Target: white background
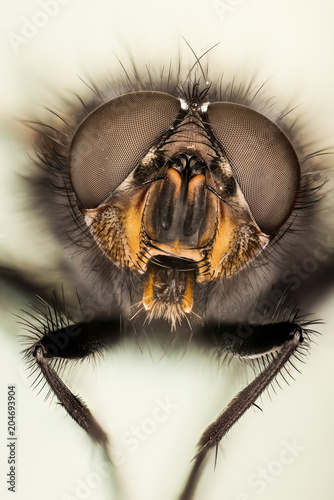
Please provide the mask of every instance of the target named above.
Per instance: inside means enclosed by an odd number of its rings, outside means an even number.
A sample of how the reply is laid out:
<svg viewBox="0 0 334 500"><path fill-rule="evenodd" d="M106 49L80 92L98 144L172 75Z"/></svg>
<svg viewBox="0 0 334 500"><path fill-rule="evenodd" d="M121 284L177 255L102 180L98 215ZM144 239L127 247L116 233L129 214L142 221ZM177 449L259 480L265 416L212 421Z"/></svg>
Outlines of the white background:
<svg viewBox="0 0 334 500"><path fill-rule="evenodd" d="M21 184L17 180L28 152L30 135L14 119L43 114L43 105L56 106L65 91L83 89L78 76L103 75L108 71L119 72L116 56L122 59L130 51L138 64L159 65L178 60L178 50L191 61L191 55L182 38L186 39L199 55L219 41L210 58L217 71L240 76L256 72L258 84L268 80L267 90L285 105L301 104L314 138L321 141L316 147L333 146L334 83L334 6L332 1L245 0L220 2L195 0L143 1L58 1L53 15L42 16L42 1L2 2L0 42L1 73L0 84L1 143L0 184L0 242L1 260L26 268L35 263L45 270L56 257L52 242L43 235L42 227L26 214ZM19 330L12 313L25 302L22 297L10 294L9 289L3 287L1 294L3 317L0 350L1 395L0 412L0 498L23 500L64 500L86 498L97 500L124 498L128 500L175 499L201 431L244 385L245 379L233 369L219 372L217 363L206 355L188 350L185 356L174 354L160 360L161 352L141 352L136 346L120 347L95 368L93 364L74 367L70 379L71 387L82 395L112 432L115 447L125 459L117 471L126 483L126 495L117 497L111 478L96 475L95 463L104 461L100 452L54 401L45 403L27 383L16 336ZM264 411L250 410L224 439L214 474L212 464L196 498L222 500L315 500L332 500L334 496L334 460L333 349L333 299L330 295L314 312L326 321L302 374L270 400L265 395L261 406ZM7 493L4 475L8 471L6 445L6 386L16 383L18 403L17 494ZM158 401L168 398L177 407L133 452L119 441L121 435L152 417ZM270 475L262 494L248 482L262 468L280 473ZM297 443L300 451L290 464L278 465L287 444ZM30 31L30 38L14 47L13 35L21 35L27 20L40 25ZM85 490L75 490L83 482L87 485Z"/></svg>

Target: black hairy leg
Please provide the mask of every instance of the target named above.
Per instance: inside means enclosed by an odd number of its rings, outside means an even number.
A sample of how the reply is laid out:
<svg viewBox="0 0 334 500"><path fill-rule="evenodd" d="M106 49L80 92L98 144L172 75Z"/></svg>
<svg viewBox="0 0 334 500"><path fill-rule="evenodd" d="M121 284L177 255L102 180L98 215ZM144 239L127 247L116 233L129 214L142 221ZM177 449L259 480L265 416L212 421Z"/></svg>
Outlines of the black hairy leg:
<svg viewBox="0 0 334 500"><path fill-rule="evenodd" d="M252 360L259 360L260 372L251 383L242 390L204 431L198 444L200 448L193 459L193 466L179 500L191 500L196 489L205 461L210 450L215 447L215 464L217 460L219 443L229 430L242 416L254 404L258 398L270 385L280 372L284 379L283 371L289 362L293 367L292 359L304 355L310 341L310 335L316 332L307 328L308 322L297 321L297 312L291 320L272 324L254 325L245 324L233 325L225 325L221 327L210 325L203 327L203 334L216 344L219 350L231 355ZM248 333L240 336L240 331ZM289 371L285 371L290 375Z"/></svg>
<svg viewBox="0 0 334 500"><path fill-rule="evenodd" d="M70 416L95 440L105 447L109 441L106 434L81 398L73 394L62 380L57 372L60 363L72 360L80 360L101 354L104 350L110 347L120 339L120 320L95 321L70 324L66 315L58 310L55 304L53 310L48 306L48 314L43 314L45 322L37 318L40 328L36 329L25 317L21 319L30 332L35 329L34 333L42 336L25 350L25 356L33 367L36 363L43 377L52 392ZM31 343L31 336L27 336L26 341Z"/></svg>

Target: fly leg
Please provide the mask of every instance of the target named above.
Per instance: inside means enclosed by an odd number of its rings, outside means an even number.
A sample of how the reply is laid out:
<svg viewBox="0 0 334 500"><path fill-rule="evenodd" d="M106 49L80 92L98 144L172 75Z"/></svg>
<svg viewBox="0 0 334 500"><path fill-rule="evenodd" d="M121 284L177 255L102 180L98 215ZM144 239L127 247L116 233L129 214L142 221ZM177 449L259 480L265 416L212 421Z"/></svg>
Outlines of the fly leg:
<svg viewBox="0 0 334 500"><path fill-rule="evenodd" d="M199 449L193 460L193 467L179 500L191 500L193 496L198 483L205 459L212 448L216 448L216 460L218 451L218 446L221 440L229 430L254 403L280 372L285 365L298 350L303 342L307 344L309 334L313 331L303 328L307 323L298 323L293 321L264 325L228 325L216 327L209 325L203 328L203 334L208 335L211 341L215 343L221 351L243 358L254 358L263 356L271 353L271 360L266 366L246 388L242 390L204 431L198 444ZM247 335L240 335L240 331L248 331Z"/></svg>
<svg viewBox="0 0 334 500"><path fill-rule="evenodd" d="M28 349L26 351L26 356L31 359L34 358L50 388L71 417L94 439L105 447L108 442L107 436L86 405L79 397L74 395L64 383L58 375L54 366L57 360L80 360L99 353L120 339L120 325L118 320L105 322L99 321L93 321L89 323L80 323L72 325L59 325L59 329L49 330L45 331L44 335Z"/></svg>

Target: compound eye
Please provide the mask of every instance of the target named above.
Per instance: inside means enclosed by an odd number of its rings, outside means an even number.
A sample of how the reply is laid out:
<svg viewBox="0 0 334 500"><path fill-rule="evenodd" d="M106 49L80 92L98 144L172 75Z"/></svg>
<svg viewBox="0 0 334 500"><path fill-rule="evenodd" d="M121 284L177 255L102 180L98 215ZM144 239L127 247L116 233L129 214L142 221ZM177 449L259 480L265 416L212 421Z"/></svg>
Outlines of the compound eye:
<svg viewBox="0 0 334 500"><path fill-rule="evenodd" d="M69 167L72 186L80 205L85 208L95 208L107 199L110 195L140 162L152 146L173 124L180 110L180 103L178 99L166 93L153 91L142 91L125 94L115 98L103 104L89 114L79 126L75 134L70 147L69 160Z"/></svg>
<svg viewBox="0 0 334 500"><path fill-rule="evenodd" d="M208 106L208 120L214 134L227 156L234 174L249 206L255 220L262 231L269 235L275 234L288 218L295 205L300 179L300 165L295 151L287 137L276 125L263 115L243 105L225 102L216 102Z"/></svg>

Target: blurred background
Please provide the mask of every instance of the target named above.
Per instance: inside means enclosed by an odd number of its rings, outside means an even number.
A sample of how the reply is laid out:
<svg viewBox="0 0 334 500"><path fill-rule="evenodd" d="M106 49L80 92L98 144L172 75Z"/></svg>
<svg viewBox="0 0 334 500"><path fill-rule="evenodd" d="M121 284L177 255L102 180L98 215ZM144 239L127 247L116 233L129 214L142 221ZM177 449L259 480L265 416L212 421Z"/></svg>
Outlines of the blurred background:
<svg viewBox="0 0 334 500"><path fill-rule="evenodd" d="M245 0L207 1L194 0L136 1L21 0L3 3L0 24L0 130L1 134L0 193L0 265L8 265L34 273L37 268L44 279L57 280L57 263L61 258L58 247L48 233L46 224L33 218L27 209L27 198L21 176L26 174L32 136L17 120L23 118L44 118L45 106L57 110L69 92L87 92L81 80L88 75L97 81L122 72L118 59L126 65L131 58L139 65L155 67L178 63L179 57L190 66L195 62L183 36L199 56L220 41L210 55L209 63L215 71L240 80L254 74L259 85L267 81L267 92L282 109L299 105L299 113L309 125L304 141L314 141L315 149L334 146L334 66L334 5L332 1ZM168 500L176 498L196 449L195 444L204 428L245 384L245 373L235 365L220 370L215 358L189 348L187 352L165 356L157 349L150 352L146 345L122 345L98 363L86 363L74 366L68 377L72 390L82 395L96 415L111 433L117 474L111 473L107 461L100 451L54 401L44 401L45 391L38 395L30 387L17 338L21 328L13 314L29 300L23 290L18 291L6 282L1 287L0 355L1 393L0 426L0 498L14 497L7 489L5 476L8 472L6 440L7 430L6 414L7 384L15 384L17 395L17 500L112 500ZM313 313L325 321L307 362L295 376L296 380L269 398L265 394L260 405L264 411L250 410L227 435L220 448L216 471L211 460L195 499L231 500L334 499L334 433L333 294L329 294ZM123 482L124 492L116 491L119 478Z"/></svg>

